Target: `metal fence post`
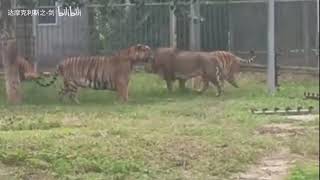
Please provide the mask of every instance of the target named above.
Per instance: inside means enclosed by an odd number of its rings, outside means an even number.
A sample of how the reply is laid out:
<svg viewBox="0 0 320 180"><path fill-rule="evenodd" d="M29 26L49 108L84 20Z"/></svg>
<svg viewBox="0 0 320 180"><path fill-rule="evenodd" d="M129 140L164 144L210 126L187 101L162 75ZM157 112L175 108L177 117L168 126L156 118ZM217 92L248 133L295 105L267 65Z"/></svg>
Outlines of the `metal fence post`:
<svg viewBox="0 0 320 180"><path fill-rule="evenodd" d="M32 16L32 33L33 45L32 43L33 49L32 47L33 58L34 68L37 73L38 71L38 49L37 32L37 20L36 16Z"/></svg>
<svg viewBox="0 0 320 180"><path fill-rule="evenodd" d="M200 49L200 38L201 40L200 33L200 5L199 0L190 0L190 40L189 49L192 51L199 51ZM196 82L201 80L199 79L196 77L197 78L192 78L191 83L191 87L195 89L195 85L198 84L200 84Z"/></svg>
<svg viewBox="0 0 320 180"><path fill-rule="evenodd" d="M197 51L201 49L201 32L200 28L201 24L199 23L201 23L200 10L200 4L199 0L195 0L195 5L194 7L196 19L194 29L195 27L195 48Z"/></svg>
<svg viewBox="0 0 320 180"><path fill-rule="evenodd" d="M195 15L194 8L193 0L190 0L190 13L189 24L190 28L188 29L190 29L189 40L189 48L190 50L194 50L195 46L195 36L194 19Z"/></svg>
<svg viewBox="0 0 320 180"><path fill-rule="evenodd" d="M234 49L233 46L233 29L234 31L233 27L234 29L232 22L232 17L230 0L228 0L227 3L228 19L228 51L232 51Z"/></svg>
<svg viewBox="0 0 320 180"><path fill-rule="evenodd" d="M200 50L200 7L199 0L190 0L190 40L189 49L192 50Z"/></svg>
<svg viewBox="0 0 320 180"><path fill-rule="evenodd" d="M275 10L275 5L274 0L269 0L268 3L268 66L267 81L269 93L271 94L275 93L276 89L275 80L275 46L275 39L274 41L275 35L274 37L275 29L275 13L274 8Z"/></svg>
<svg viewBox="0 0 320 180"><path fill-rule="evenodd" d="M318 69L319 67L319 0L317 0L317 28L316 43L316 55L318 63L317 61Z"/></svg>
<svg viewBox="0 0 320 180"><path fill-rule="evenodd" d="M178 47L177 46L177 42L176 25L176 18L175 13L176 7L176 3L174 2L177 2L173 0L172 2L171 0L170 9L170 46L174 48Z"/></svg>

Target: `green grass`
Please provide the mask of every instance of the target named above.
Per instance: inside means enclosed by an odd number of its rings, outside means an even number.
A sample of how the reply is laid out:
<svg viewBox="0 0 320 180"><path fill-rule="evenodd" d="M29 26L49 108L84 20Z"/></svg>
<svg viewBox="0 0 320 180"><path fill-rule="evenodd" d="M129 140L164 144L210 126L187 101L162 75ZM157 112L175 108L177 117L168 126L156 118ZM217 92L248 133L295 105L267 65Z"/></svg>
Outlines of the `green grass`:
<svg viewBox="0 0 320 180"><path fill-rule="evenodd" d="M225 179L232 174L246 169L248 165L253 163L261 156L275 150L284 144L274 137L256 134L255 129L264 124L285 119L279 116L256 116L249 113L249 108L299 106L314 106L319 109L317 102L300 98L304 91L319 91L319 85L317 80L309 80L300 79L292 81L281 81L281 91L272 97L267 94L265 85L255 76L246 75L240 82L241 88L237 89L226 84L225 93L222 97L215 97L215 88L201 95L191 90L182 92L177 90L170 94L166 90L164 81L153 75L139 74L134 75L130 84L129 102L125 104L119 103L114 92L105 91L81 90L79 98L81 105L70 103L60 103L57 98L56 87L42 88L31 82L23 82L24 104L17 106L9 106L5 104L4 82L0 82L0 162L9 167L18 167L22 172L15 174L20 178L34 172L42 172L58 179L214 179ZM310 142L311 146L310 153L316 152L319 142ZM291 146L295 151L300 152L299 147Z"/></svg>
<svg viewBox="0 0 320 180"><path fill-rule="evenodd" d="M301 163L302 164L297 165L292 169L289 178L288 176L288 180L319 180L319 165L317 165Z"/></svg>

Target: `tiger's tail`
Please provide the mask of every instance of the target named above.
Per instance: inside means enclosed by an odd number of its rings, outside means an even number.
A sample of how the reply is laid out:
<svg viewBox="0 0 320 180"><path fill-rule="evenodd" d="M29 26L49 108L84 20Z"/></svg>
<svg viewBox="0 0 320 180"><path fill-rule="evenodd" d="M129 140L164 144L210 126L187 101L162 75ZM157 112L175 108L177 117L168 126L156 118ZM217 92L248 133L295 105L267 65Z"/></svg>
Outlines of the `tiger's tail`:
<svg viewBox="0 0 320 180"><path fill-rule="evenodd" d="M55 83L61 71L62 66L60 65L58 65L55 72L52 77L51 81L47 82L41 82L41 79L43 79L42 77L38 78L35 80L36 84L37 84L42 87L48 87Z"/></svg>
<svg viewBox="0 0 320 180"><path fill-rule="evenodd" d="M244 59L237 56L235 56L238 61L242 63L247 64L253 63L256 57L256 56L253 50L251 50L250 53L251 57L248 59Z"/></svg>

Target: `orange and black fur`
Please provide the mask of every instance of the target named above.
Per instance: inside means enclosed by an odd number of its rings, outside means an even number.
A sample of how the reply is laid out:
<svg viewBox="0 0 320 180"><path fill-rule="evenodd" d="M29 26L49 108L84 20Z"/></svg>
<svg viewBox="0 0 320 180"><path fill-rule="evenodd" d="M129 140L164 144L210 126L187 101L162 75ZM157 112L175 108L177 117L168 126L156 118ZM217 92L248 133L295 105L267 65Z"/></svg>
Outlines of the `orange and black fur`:
<svg viewBox="0 0 320 180"><path fill-rule="evenodd" d="M17 61L19 73L20 79L22 81L26 80L30 80L37 79L39 76L34 67L33 64L28 61L24 58L20 56L18 56L18 60Z"/></svg>
<svg viewBox="0 0 320 180"><path fill-rule="evenodd" d="M171 92L173 88L173 84L177 79L179 82L179 86L181 89L185 89L185 85L187 80L198 76L202 78L207 84L202 88L200 92L205 92L208 88L209 81L217 87L217 96L221 96L221 89L219 81L222 75L222 71L220 67L215 59L215 57L206 52L194 51L182 51L175 48L157 48L154 52L154 59L149 66L145 67L147 72L159 74L166 82L168 91Z"/></svg>
<svg viewBox="0 0 320 180"><path fill-rule="evenodd" d="M226 51L213 51L215 52L211 52L210 55L214 56L218 63L220 67L222 70L223 78L220 83L222 83L221 84L223 88L224 82L224 80L228 81L233 86L238 88L239 87L237 83L236 82L235 75L239 74L240 70L240 65L243 63L247 64L253 62L256 56L254 56L254 54L251 50L251 53L252 57L251 57L247 60L239 57L230 52Z"/></svg>
<svg viewBox="0 0 320 180"><path fill-rule="evenodd" d="M47 84L44 84L39 81L36 82L42 86L49 86L54 83L58 75L62 77L64 85L62 89L59 94L62 99L67 95L75 102L79 104L79 102L76 96L77 90L80 88L90 88L98 90L108 90L117 91L119 97L122 101L126 102L128 99L128 89L129 79L130 73L134 64L141 62L147 62L152 55L151 50L148 46L137 44L139 45L132 46L127 49L122 50L112 56L108 57L104 56L76 57L71 57L67 58L58 65L57 69L52 81Z"/></svg>

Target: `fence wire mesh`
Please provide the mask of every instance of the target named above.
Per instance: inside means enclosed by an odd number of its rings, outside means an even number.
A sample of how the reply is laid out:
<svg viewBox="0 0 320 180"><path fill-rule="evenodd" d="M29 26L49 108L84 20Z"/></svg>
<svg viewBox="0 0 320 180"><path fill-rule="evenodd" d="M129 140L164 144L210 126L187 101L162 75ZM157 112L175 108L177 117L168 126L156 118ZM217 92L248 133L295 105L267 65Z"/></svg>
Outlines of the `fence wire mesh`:
<svg viewBox="0 0 320 180"><path fill-rule="evenodd" d="M170 46L170 1L147 1L143 4L133 4L128 2L123 4L111 4L107 6L90 4L82 7L81 16L73 17L64 17L56 16L56 20L50 24L41 24L37 18L26 18L17 20L17 33L19 48L22 55L30 56L41 66L54 66L66 56L81 55L109 54L115 51L137 43L147 44L154 48ZM200 27L200 49L204 51L225 50L230 50L243 57L248 57L250 50L254 49L258 55L257 64L267 64L267 1L208 1L200 0L200 15L199 19ZM314 66L318 64L317 31L317 17L316 0L298 1L281 1L276 1L275 14L276 50L279 55L278 60L279 65L304 66ZM181 49L190 49L190 21L194 19L190 14L190 0L185 1L177 1L175 15L177 19L176 23L177 47Z"/></svg>

